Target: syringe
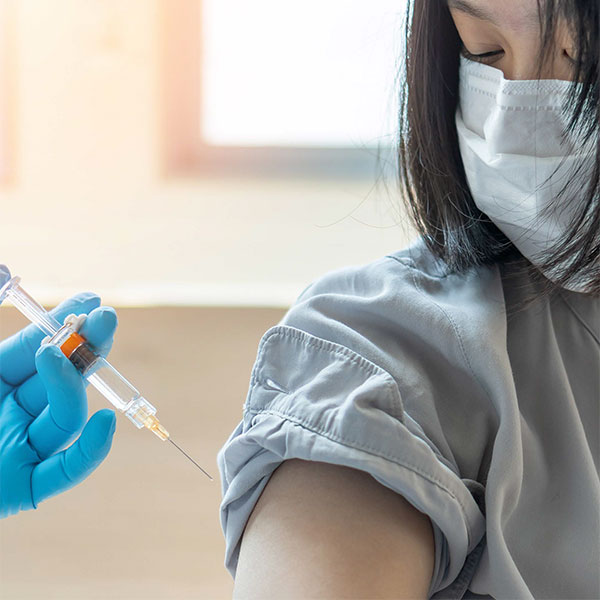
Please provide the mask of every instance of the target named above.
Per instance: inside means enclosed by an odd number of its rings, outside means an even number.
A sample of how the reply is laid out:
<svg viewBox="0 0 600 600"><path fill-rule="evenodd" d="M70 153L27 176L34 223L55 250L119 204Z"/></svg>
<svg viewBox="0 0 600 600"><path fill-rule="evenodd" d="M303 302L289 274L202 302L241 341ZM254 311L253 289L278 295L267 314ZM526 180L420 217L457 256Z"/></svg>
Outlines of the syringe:
<svg viewBox="0 0 600 600"><path fill-rule="evenodd" d="M20 286L20 276L12 277L8 268L0 263L0 304L7 297L15 307L48 336L44 341L56 345L86 379L121 412L125 414L138 428L146 427L164 441L168 440L212 480L214 479L172 440L168 431L164 428L156 417L156 408L150 403L104 358L96 353L78 331L87 315L68 315L63 325L49 313Z"/></svg>

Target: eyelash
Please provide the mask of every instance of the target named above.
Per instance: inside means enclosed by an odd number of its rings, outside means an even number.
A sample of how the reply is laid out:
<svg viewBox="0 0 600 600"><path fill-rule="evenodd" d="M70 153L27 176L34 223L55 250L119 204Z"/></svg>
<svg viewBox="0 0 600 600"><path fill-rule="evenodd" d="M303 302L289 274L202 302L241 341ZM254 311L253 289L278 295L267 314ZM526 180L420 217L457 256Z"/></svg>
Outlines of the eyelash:
<svg viewBox="0 0 600 600"><path fill-rule="evenodd" d="M502 50L489 52L481 54L472 54L463 46L461 50L461 54L466 58L470 60L487 64L491 64L490 58L493 58L500 55L505 52ZM569 55L565 53L565 57L573 68L575 68L577 64L577 60L570 57Z"/></svg>
<svg viewBox="0 0 600 600"><path fill-rule="evenodd" d="M479 62L488 62L486 59L492 58L501 54L505 51L502 50L489 52L481 54L474 54L470 53L467 49L463 47L461 52L467 59Z"/></svg>

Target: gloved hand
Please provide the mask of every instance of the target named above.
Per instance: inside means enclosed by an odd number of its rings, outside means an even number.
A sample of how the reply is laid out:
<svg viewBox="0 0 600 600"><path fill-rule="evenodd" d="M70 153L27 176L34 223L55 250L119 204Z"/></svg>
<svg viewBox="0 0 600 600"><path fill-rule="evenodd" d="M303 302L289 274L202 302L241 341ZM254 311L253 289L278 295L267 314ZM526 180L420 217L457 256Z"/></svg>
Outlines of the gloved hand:
<svg viewBox="0 0 600 600"><path fill-rule="evenodd" d="M36 507L40 502L78 484L93 472L107 455L110 449L116 422L115 411L108 409L99 410L86 422L88 410L86 392L87 382L57 346L40 344L45 335L39 328L32 324L16 334L0 342L0 518ZM81 293L60 304L51 313L61 324L68 314L89 314L80 331L97 353L106 356L112 345L117 319L114 309L100 305L100 297L90 293ZM65 450L58 452L72 441L81 432L79 438Z"/></svg>

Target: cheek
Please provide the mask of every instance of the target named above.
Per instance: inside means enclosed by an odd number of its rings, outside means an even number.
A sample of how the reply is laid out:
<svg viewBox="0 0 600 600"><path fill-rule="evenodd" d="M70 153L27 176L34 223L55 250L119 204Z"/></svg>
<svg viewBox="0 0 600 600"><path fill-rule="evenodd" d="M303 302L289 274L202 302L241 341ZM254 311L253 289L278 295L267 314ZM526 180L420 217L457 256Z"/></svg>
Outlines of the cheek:
<svg viewBox="0 0 600 600"><path fill-rule="evenodd" d="M568 81L573 81L574 77L573 67L566 61L557 62L548 78L553 79L558 79Z"/></svg>

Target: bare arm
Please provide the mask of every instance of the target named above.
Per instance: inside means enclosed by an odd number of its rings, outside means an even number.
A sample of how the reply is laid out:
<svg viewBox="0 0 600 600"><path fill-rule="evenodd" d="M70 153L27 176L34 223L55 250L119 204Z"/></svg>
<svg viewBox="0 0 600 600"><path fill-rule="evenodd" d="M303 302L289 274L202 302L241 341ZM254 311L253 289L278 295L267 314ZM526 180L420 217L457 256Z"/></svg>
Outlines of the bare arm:
<svg viewBox="0 0 600 600"><path fill-rule="evenodd" d="M262 493L245 528L236 576L233 597L237 600L353 598L372 599L426 599L433 571L435 554L433 531L429 517L417 510L400 495L380 484L367 473L354 469L325 463L293 459L285 461L276 469Z"/></svg>

